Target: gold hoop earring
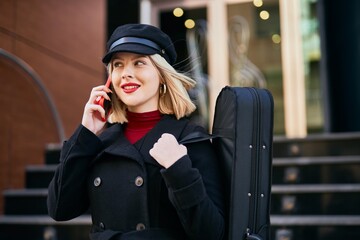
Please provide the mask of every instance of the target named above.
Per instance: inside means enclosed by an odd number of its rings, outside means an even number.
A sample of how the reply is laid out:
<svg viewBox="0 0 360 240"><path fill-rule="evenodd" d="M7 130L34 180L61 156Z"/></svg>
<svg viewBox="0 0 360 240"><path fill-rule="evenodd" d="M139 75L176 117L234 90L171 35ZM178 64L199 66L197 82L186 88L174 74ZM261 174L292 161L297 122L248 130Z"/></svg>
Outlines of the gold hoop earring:
<svg viewBox="0 0 360 240"><path fill-rule="evenodd" d="M167 91L167 87L166 84L162 84L162 88L160 90L162 96L164 96L165 95Z"/></svg>

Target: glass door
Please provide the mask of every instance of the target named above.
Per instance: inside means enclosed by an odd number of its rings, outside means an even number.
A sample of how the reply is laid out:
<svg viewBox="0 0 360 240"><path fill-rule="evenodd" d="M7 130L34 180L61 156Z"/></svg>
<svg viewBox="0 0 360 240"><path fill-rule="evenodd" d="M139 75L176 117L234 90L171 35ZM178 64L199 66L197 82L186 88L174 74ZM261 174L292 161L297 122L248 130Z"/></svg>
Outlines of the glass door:
<svg viewBox="0 0 360 240"><path fill-rule="evenodd" d="M233 86L248 86L266 88L270 90L273 95L275 104L274 115L274 134L285 134L284 121L283 86L281 54L281 36L280 27L279 4L277 0L275 1L250 1L232 4L227 5L228 22L229 66L229 72L230 84Z"/></svg>

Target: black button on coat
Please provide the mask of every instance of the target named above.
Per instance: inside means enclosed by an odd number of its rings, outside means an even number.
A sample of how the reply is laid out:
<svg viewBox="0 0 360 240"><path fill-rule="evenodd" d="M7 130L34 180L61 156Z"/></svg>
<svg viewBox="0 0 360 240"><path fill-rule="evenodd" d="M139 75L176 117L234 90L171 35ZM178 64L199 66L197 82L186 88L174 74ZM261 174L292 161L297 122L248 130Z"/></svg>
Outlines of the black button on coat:
<svg viewBox="0 0 360 240"><path fill-rule="evenodd" d="M209 140L195 142L187 144L188 153L166 170L161 166L149 155L149 151L163 133L171 133L179 140L191 133L198 131L205 133L203 128L190 124L187 119L176 120L173 116L165 115L153 129L135 144L131 144L124 136L122 123L109 126L99 137L80 125L69 140L64 143L61 153L60 163L49 186L48 205L49 215L56 220L61 221L73 219L89 210L92 218L93 226L90 238L96 240L119 239L222 239L224 232L224 195L222 187L222 180L216 156Z"/></svg>

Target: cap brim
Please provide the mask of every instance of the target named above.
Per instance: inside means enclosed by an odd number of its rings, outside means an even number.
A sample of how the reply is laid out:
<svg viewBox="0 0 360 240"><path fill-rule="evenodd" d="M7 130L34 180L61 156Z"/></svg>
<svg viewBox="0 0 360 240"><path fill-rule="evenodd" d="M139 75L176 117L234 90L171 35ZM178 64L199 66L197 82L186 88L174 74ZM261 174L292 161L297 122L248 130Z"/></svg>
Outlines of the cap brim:
<svg viewBox="0 0 360 240"><path fill-rule="evenodd" d="M158 53L158 50L155 49L148 46L143 45L134 43L126 43L117 46L110 51L103 57L102 62L106 64L108 64L115 53L120 52L129 52L138 54L151 55Z"/></svg>

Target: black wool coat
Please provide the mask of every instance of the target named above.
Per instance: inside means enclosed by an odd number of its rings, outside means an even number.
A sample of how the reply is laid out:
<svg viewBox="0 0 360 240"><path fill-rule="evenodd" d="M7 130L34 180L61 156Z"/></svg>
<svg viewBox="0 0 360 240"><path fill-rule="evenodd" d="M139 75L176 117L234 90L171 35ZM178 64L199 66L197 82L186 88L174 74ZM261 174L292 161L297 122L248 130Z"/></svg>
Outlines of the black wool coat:
<svg viewBox="0 0 360 240"><path fill-rule="evenodd" d="M164 115L158 124L136 143L132 144L126 139L123 133L124 124L115 124L108 127L101 135L97 136L81 125L64 145L61 152L60 163L49 186L49 192L47 201L49 214L52 218L58 221L64 221L72 219L88 211L91 215L93 224L90 238L94 240L122 239L222 239L224 232L224 197L221 174L219 170L218 161L209 140L197 141L185 145L189 152L166 170L149 155L150 150L163 133L172 133L179 141L190 133L198 132L205 133L203 128L190 124L187 119L176 120L173 116Z"/></svg>

